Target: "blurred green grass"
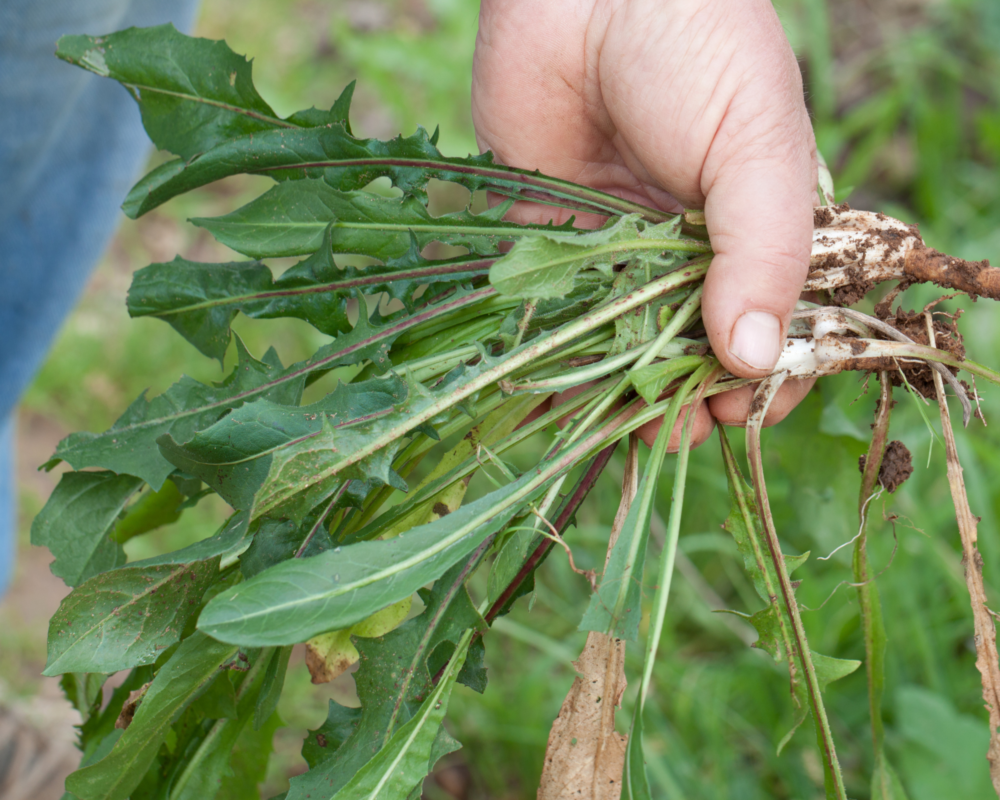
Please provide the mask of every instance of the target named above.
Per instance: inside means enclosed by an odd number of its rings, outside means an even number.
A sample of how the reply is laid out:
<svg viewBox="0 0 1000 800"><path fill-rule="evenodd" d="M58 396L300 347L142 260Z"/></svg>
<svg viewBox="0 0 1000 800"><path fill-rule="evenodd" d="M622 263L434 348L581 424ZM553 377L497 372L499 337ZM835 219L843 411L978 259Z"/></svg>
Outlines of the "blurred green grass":
<svg viewBox="0 0 1000 800"><path fill-rule="evenodd" d="M841 187L854 187L850 202L920 223L930 245L968 258L1000 257L1000 5L994 0L841 0L781 0L777 5L803 67L818 140ZM822 778L808 723L779 758L774 748L793 720L786 679L765 655L746 646L753 637L735 617L713 613L718 606L750 612L760 607L728 536L719 530L729 506L715 439L692 455L678 576L664 633L646 725L649 773L655 796L674 798L821 798ZM890 754L913 800L992 797L985 757L988 728L982 707L958 537L944 473L944 457L911 398L898 395L892 432L914 452L915 474L894 497L878 501L871 545L889 635L886 711ZM469 74L478 8L472 0L404 0L329 4L313 0L206 0L197 31L256 57L255 76L262 93L280 113L331 103L350 79L359 79L353 121L360 134L384 136L441 123L443 150L460 155L476 148L469 116ZM127 319L123 299L133 270L181 254L203 260L229 260L229 253L184 219L232 210L259 190L257 181L241 177L178 200L123 228L24 401L22 412L58 431L104 429L141 390L162 391L183 372L208 381L223 374L159 321ZM556 551L539 573L533 603L522 601L487 643L491 684L483 697L462 690L453 697L449 726L466 747L441 768L427 798L514 798L534 796L549 726L573 677L570 661L581 649L584 636L575 630L590 590ZM826 379L785 422L764 434L765 458L776 522L789 550L815 555L797 575L813 649L847 659L864 656L847 550L817 562L856 533L858 465L875 395L854 375ZM999 600L1000 442L995 428L975 423L958 438L973 511L982 516L980 543L990 595ZM297 752L303 730L323 721L327 697L349 698L350 680L313 688L301 663L290 672L268 790L281 791L289 773L302 768ZM864 670L831 686L827 699L852 798L868 798L871 763ZM622 465L613 463L567 538L583 566L599 563L616 506ZM295 321L240 322L235 327L255 354L273 343L286 363L310 353L325 337ZM971 357L996 366L1000 340L995 307L953 300L945 308L966 308L963 329ZM202 537L214 528L220 510L203 503L174 526L129 543L136 558ZM0 668L19 658L24 676L45 660L42 633L12 624L0 632ZM22 490L23 537L43 498L27 482ZM982 386L986 420L1000 420L1000 391ZM919 287L904 294L903 305L921 308L935 293ZM668 463L658 509L668 509L672 463ZM537 456L538 442L513 457L524 468ZM636 676L642 653L630 651L630 674Z"/></svg>

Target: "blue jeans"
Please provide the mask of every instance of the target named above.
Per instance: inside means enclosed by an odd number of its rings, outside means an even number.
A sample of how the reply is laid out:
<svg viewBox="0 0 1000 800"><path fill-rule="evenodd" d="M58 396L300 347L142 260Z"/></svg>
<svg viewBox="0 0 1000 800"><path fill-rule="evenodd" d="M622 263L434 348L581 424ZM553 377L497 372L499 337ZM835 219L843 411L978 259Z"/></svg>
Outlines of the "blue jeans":
<svg viewBox="0 0 1000 800"><path fill-rule="evenodd" d="M1 0L0 5L0 215L0 537L0 597L13 572L17 536L16 477L14 466L15 410L20 396L41 364L62 321L75 304L121 218L119 206L144 163L150 147L136 105L124 88L54 57L56 39L70 33L104 34L131 26L148 26L171 21L181 30L190 30L199 0Z"/></svg>

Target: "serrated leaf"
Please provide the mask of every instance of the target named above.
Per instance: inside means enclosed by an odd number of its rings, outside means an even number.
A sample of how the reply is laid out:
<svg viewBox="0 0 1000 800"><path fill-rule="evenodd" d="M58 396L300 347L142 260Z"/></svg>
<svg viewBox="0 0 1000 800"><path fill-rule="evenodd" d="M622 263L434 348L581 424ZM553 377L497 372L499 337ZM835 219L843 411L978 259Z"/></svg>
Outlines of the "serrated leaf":
<svg viewBox="0 0 1000 800"><path fill-rule="evenodd" d="M451 692L460 669L464 663L471 632L461 642L434 690L424 701L414 715L396 731L382 749L342 788L333 795L320 794L320 798L328 796L333 800L406 800L414 789L422 784L438 757L454 750L457 743L449 737L445 740L446 746L441 746L438 741Z"/></svg>
<svg viewBox="0 0 1000 800"><path fill-rule="evenodd" d="M109 536L124 506L143 484L143 480L127 475L117 475L111 472L72 472L64 474L43 508L32 522L31 541L34 545L48 547L55 558L49 569L69 586L77 586L98 574L123 565L127 559L121 545Z"/></svg>
<svg viewBox="0 0 1000 800"><path fill-rule="evenodd" d="M362 542L330 550L316 557L283 562L209 601L199 620L199 628L215 638L253 646L302 642L326 630L348 628L389 604L398 602L440 575L507 523L513 515L520 492L535 477L530 472L523 478L491 493L444 518L419 527L390 540Z"/></svg>
<svg viewBox="0 0 1000 800"><path fill-rule="evenodd" d="M82 800L126 800L142 780L174 722L218 673L218 669L237 652L237 647L219 642L197 632L186 639L159 671L138 707L131 723L118 739L109 753L99 760L78 770L67 778L66 788Z"/></svg>
<svg viewBox="0 0 1000 800"><path fill-rule="evenodd" d="M315 768L322 762L331 757L340 746L355 730L363 712L363 708L342 706L329 699L327 718L319 728L310 731L303 743L301 754L311 769Z"/></svg>
<svg viewBox="0 0 1000 800"><path fill-rule="evenodd" d="M510 196L533 195L532 199L572 208L613 213L630 204L599 192L535 173L494 164L492 152L461 158L444 157L422 127L409 137L399 136L391 140L362 139L352 136L348 125L322 119L336 114L336 104L332 112L318 112L316 117L296 113L287 121L310 125L309 129L282 128L241 136L221 143L192 160L178 159L151 171L131 190L122 208L134 219L175 196L220 179L240 173L263 174L278 180L322 177L341 191L359 190L376 178L387 177L405 194L425 199L427 181L432 178L458 183L472 192L487 188ZM340 112L346 119L347 107ZM350 85L344 95L354 88Z"/></svg>
<svg viewBox="0 0 1000 800"><path fill-rule="evenodd" d="M202 595L218 574L219 559L215 558L187 564L136 567L128 566L95 576L78 587L64 599L50 621L47 664L43 675L54 675L66 672L113 672L154 662L165 648L179 640L186 622L197 609Z"/></svg>
<svg viewBox="0 0 1000 800"><path fill-rule="evenodd" d="M391 414L407 397L407 386L398 376L391 375L353 384L340 383L326 398L307 406L284 406L263 399L248 403L232 412L217 423L197 433L182 446L166 435L157 441L161 451L169 461L188 473L201 478L236 509L251 509L256 493L272 472L275 456L282 451L303 451L311 440L322 440L322 447L331 449L330 458L348 446L342 442L353 442L364 436L351 429L369 430L367 421ZM388 463L382 469L347 476L362 479L377 478L384 483L401 481L388 473ZM310 509L323 499L319 498L309 505Z"/></svg>
<svg viewBox="0 0 1000 800"><path fill-rule="evenodd" d="M170 24L146 28L134 28L104 36L62 36L57 45L56 56L97 74L123 83L138 103L147 133L157 146L188 159L238 136L278 129L297 130L301 124L325 124L345 121L346 108L336 105L326 117L302 115L285 120L280 119L257 92L252 83L251 62L231 50L225 42L190 37L180 33ZM177 162L169 162L170 170L176 170Z"/></svg>
<svg viewBox="0 0 1000 800"><path fill-rule="evenodd" d="M821 692L831 683L853 673L861 665L861 661L856 660L838 659L820 654L815 651L810 651ZM779 755L804 721L809 712L809 702L805 685L800 681L795 684L796 709L792 727L779 742L776 750Z"/></svg>
<svg viewBox="0 0 1000 800"><path fill-rule="evenodd" d="M490 152L462 159L442 157L436 147L437 132L430 136L421 128L412 137L383 141L353 138L348 117L354 83L349 84L328 112L313 108L295 113L282 121L253 88L250 63L220 42L186 37L168 25L155 28L131 29L102 37L66 36L59 40L56 55L93 72L122 82L139 104L146 130L157 145L183 157L157 167L132 190L124 208L133 217L180 193L238 172L265 172L280 180L320 174L343 189L357 189L379 176L389 176L402 191L422 196L427 179L432 177L459 183L472 192L486 187L503 194L606 215L639 211L655 219L671 219L675 216L588 188L533 172L496 165Z"/></svg>
<svg viewBox="0 0 1000 800"><path fill-rule="evenodd" d="M518 241L506 256L494 264L490 271L490 282L501 294L529 299L562 297L575 290L578 280L611 281L614 264L630 261L642 264L655 264L665 268L675 264L678 259L673 255L663 255L676 240L680 225L670 224L646 227L638 214L630 214L609 222L603 229L581 232L547 231L526 236Z"/></svg>
<svg viewBox="0 0 1000 800"><path fill-rule="evenodd" d="M485 359L475 366L460 365L450 372L430 390L408 375L408 391L404 402L391 411L347 426L337 427L327 422L318 434L271 452L269 469L254 498L254 515L279 514L297 518L330 495L334 487L332 480L354 479L394 486L405 490L406 486L392 469L392 461L401 445L403 437L440 417L461 398L468 397L487 383L493 364Z"/></svg>
<svg viewBox="0 0 1000 800"><path fill-rule="evenodd" d="M467 629L485 630L485 624L473 605L465 587L465 581L479 562L481 554L474 554L468 562L458 564L436 582L431 590L420 590L426 610L380 639L359 639L357 645L361 658L355 681L362 708L356 711L332 705L328 722L313 739L316 747L303 745L303 754L310 762L310 772L292 779L288 800L297 800L334 795L382 748L395 730L407 721L434 688L428 657L446 643L457 645ZM318 734L324 732L324 737L332 733L337 739L327 740L325 748L319 748Z"/></svg>
<svg viewBox="0 0 1000 800"><path fill-rule="evenodd" d="M261 363L253 359L237 337L238 365L222 384L210 386L185 378L151 401L141 396L109 430L102 434L82 433L72 434L61 442L53 458L45 466L49 468L64 459L77 469L98 466L122 473L135 474L157 489L174 469L170 462L155 455L156 440L167 433L177 443L185 442L199 430L207 428L231 409L251 400L262 399L289 406L298 403L307 375L368 360L380 368L389 366L387 351L393 340L406 330L438 314L451 313L475 304L491 294L489 288L470 292L460 292L418 314L383 324L377 310L370 320L363 314L354 329L318 351L309 359L283 369L272 350Z"/></svg>
<svg viewBox="0 0 1000 800"><path fill-rule="evenodd" d="M497 253L501 242L515 240L536 231L572 229L566 226L520 225L502 220L511 204L507 203L475 215L466 210L434 217L418 199L411 197L389 198L362 191L342 192L332 187L324 179L305 179L277 184L263 195L231 213L220 217L190 219L192 223L209 231L219 241L236 251L255 258L304 255L315 252L321 245L327 226L331 228L330 240L333 252L366 255L384 261L402 256L409 250L412 234L421 248L434 241L468 248L472 254L489 255Z"/></svg>
<svg viewBox="0 0 1000 800"><path fill-rule="evenodd" d="M432 297L448 287L485 273L492 260L473 257L432 262L422 258L415 243L402 257L361 269L337 266L332 257L331 229L325 230L326 240L314 254L274 279L270 269L261 262L197 263L177 257L172 262L152 264L135 273L127 300L131 317L153 316L163 319L204 354L222 361L231 339L231 322L239 312L256 319L291 317L303 319L324 333L334 336L352 330L346 304L361 291L369 295L386 292L390 298L400 300L409 313L415 310L414 293L421 288Z"/></svg>
<svg viewBox="0 0 1000 800"><path fill-rule="evenodd" d="M151 401L141 394L107 432L96 434L83 432L71 434L60 443L53 457L45 466L51 468L62 459L77 469L101 467L117 473L136 476L158 491L175 467L158 455L155 443L157 438L169 432L178 441L186 441L196 431L209 425L230 410L253 398L263 397L276 402L295 403L301 395L305 372L284 371L275 355L266 355L264 361L256 361L238 339L238 365L221 384L205 385L186 376Z"/></svg>
<svg viewBox="0 0 1000 800"><path fill-rule="evenodd" d="M388 141L356 138L340 124L323 122L306 128L282 128L229 139L202 153L194 160L177 159L147 174L130 192L123 207L129 217L136 218L175 196L223 178L240 173L264 174L279 180L322 177L335 188L345 191L360 189L378 177L389 177L394 185L407 194L423 198L427 181L432 178L460 183L472 192L489 185L501 186L523 184L518 173L494 164L490 153L464 158L444 157L422 128L409 137L399 136Z"/></svg>
<svg viewBox="0 0 1000 800"><path fill-rule="evenodd" d="M731 511L723 527L734 537L746 571L767 607L753 614L748 620L758 632L759 640L752 645L767 652L777 661L784 661L788 665L795 708L793 726L777 745L779 754L809 713L811 703L806 682L799 677L801 659L791 643L790 633L793 629L793 621L787 608L780 601L776 589L780 584L775 565L768 555L769 550L753 493L741 475L724 433L721 438L729 483ZM821 693L828 684L854 672L860 665L860 661L834 658L809 650L818 689ZM788 575L808 560L808 552L797 556L782 555Z"/></svg>

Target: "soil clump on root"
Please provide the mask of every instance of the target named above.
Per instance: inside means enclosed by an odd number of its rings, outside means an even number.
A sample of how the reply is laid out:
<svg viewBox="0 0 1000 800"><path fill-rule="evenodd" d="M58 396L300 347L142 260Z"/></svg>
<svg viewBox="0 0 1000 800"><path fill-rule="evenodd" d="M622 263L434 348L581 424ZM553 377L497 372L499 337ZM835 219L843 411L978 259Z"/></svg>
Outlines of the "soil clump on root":
<svg viewBox="0 0 1000 800"><path fill-rule="evenodd" d="M933 400L936 396L932 368L925 362L900 361L899 368L888 370L893 387L902 387L904 375L911 388L923 397ZM966 353L964 342L957 325L960 311L952 317L939 315L934 317L935 346L951 355L956 361L964 361ZM879 315L881 319L920 345L930 346L925 315L923 311L905 311L898 306L894 314ZM958 375L958 368L944 365L952 374Z"/></svg>
<svg viewBox="0 0 1000 800"><path fill-rule="evenodd" d="M878 478L879 483L890 493L894 493L898 487L908 479L913 472L912 457L907 447L900 440L893 440L887 445L880 468ZM859 470L864 473L867 459L867 455L862 455L859 459Z"/></svg>

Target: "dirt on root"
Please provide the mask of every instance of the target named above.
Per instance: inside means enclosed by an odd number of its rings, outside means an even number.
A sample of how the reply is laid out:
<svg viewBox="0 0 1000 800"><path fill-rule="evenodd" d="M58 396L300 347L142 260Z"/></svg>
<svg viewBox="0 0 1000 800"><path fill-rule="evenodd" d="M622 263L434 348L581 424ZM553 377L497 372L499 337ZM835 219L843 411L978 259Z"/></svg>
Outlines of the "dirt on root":
<svg viewBox="0 0 1000 800"><path fill-rule="evenodd" d="M867 356L868 343L856 337L837 334L826 334L831 337L840 339L850 346L854 357L843 360L840 364L844 371L870 372L888 372L892 387L901 387L906 384L925 399L936 399L936 391L933 378L934 372L927 362L888 356ZM929 347L930 341L926 327L926 319L923 311L904 311L900 306L894 313L885 308L876 306L876 314L880 319L908 337L917 344ZM935 347L944 351L957 361L964 360L966 351L957 324L961 311L953 315L936 314L934 318ZM957 368L944 365L955 376L958 372Z"/></svg>
<svg viewBox="0 0 1000 800"><path fill-rule="evenodd" d="M953 318L934 315L935 347L948 353L958 361L964 360L966 352L963 340L956 324L961 313L957 313ZM901 307L897 307L895 314L880 315L883 321L889 324L918 344L930 346L925 316L922 311L904 311ZM927 363L899 363L909 385L924 398L932 399L936 397L932 368ZM892 385L898 388L904 384L899 368L892 368L889 372ZM945 366L955 375L959 369Z"/></svg>
<svg viewBox="0 0 1000 800"><path fill-rule="evenodd" d="M914 249L906 258L904 273L909 280L916 282L932 283L944 288L955 289L967 293L974 299L978 297L987 297L993 299L1000 299L1000 269L991 267L989 260L977 261L968 261L950 256L928 247Z"/></svg>
<svg viewBox="0 0 1000 800"><path fill-rule="evenodd" d="M878 481L888 492L892 493L909 478L913 471L911 452L900 440L893 440L887 445L879 471ZM859 470L864 473L867 457L863 454L859 460Z"/></svg>

